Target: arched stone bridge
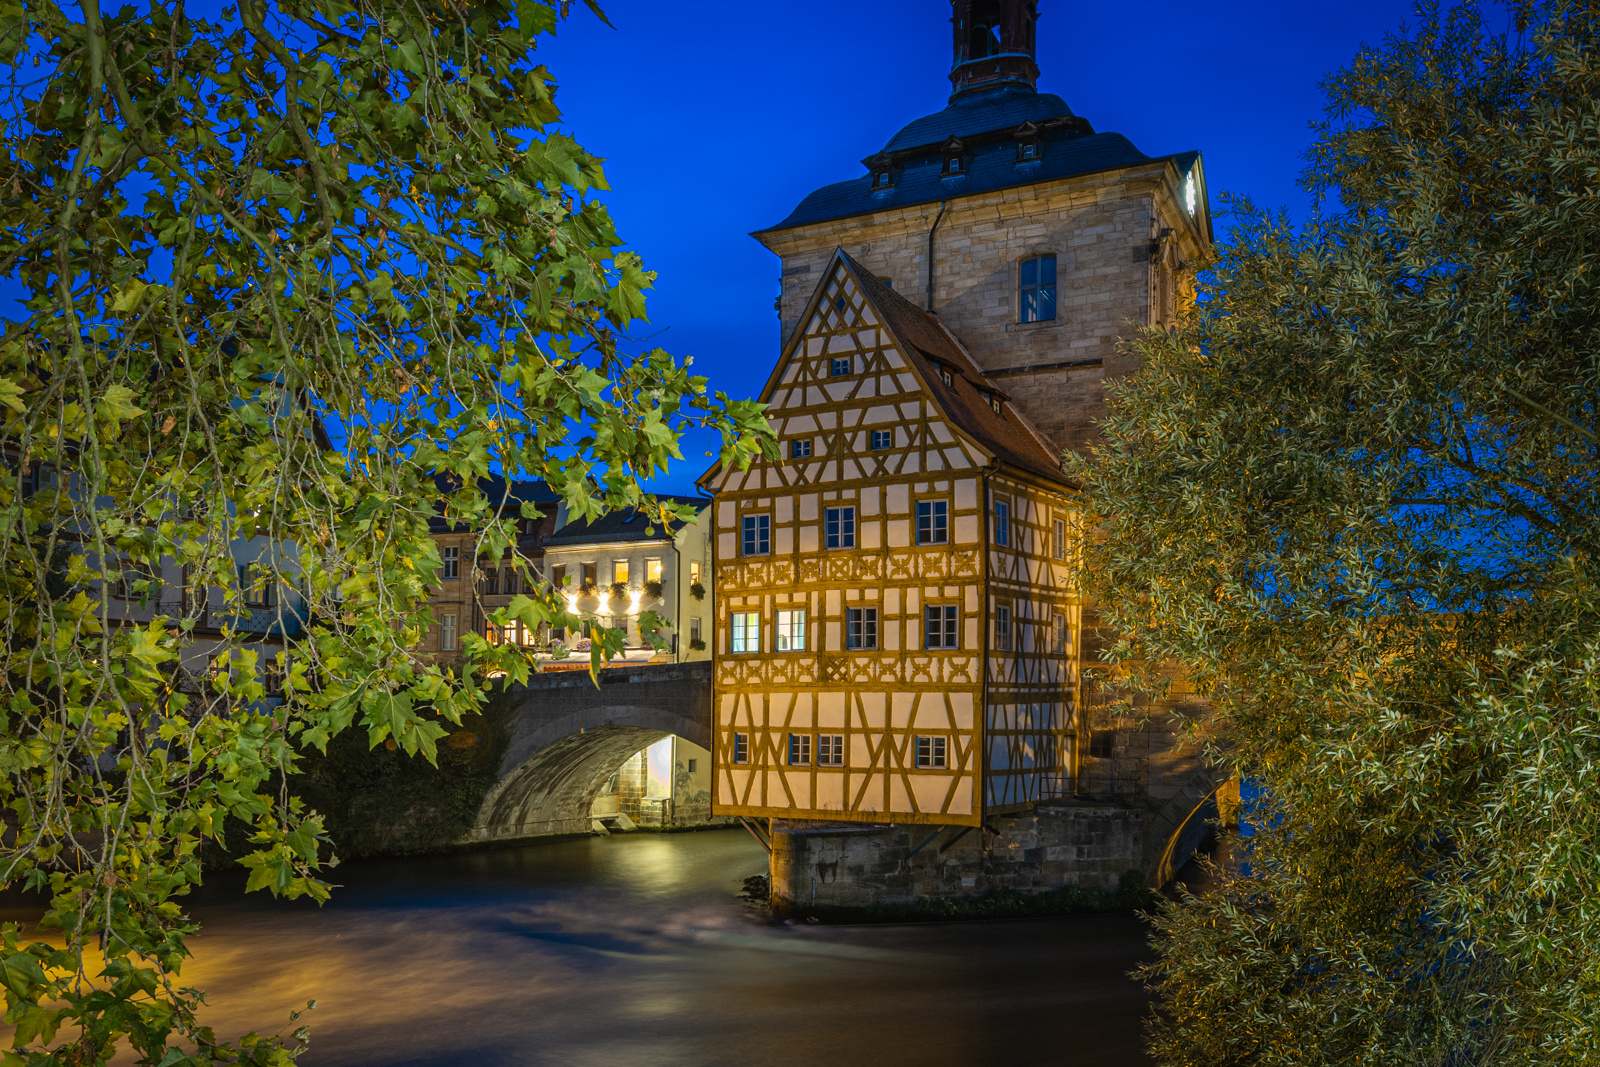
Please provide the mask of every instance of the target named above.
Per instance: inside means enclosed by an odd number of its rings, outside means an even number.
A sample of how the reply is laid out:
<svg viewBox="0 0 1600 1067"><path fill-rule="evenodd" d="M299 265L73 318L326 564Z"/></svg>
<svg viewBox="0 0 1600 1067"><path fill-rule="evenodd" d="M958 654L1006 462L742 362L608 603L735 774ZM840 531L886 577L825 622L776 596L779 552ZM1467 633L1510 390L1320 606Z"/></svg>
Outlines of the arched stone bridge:
<svg viewBox="0 0 1600 1067"><path fill-rule="evenodd" d="M592 804L609 777L634 753L671 734L710 750L712 746L712 664L708 663L641 665L602 670L598 689L587 671L550 672L532 676L527 684L514 687L511 736L499 770L499 780L483 801L469 840L488 841L590 831Z"/></svg>

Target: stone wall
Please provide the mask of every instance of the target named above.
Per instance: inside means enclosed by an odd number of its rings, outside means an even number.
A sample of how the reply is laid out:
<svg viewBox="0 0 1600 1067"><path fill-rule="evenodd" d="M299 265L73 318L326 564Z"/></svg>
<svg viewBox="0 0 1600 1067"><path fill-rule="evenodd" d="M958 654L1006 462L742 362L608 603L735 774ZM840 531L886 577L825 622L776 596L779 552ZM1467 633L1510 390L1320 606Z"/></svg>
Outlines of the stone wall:
<svg viewBox="0 0 1600 1067"><path fill-rule="evenodd" d="M1140 327L1166 320L1163 295L1174 288L1173 272L1202 249L1199 232L1177 202L1174 169L1161 162L962 198L949 204L933 238L933 309L983 368L1035 425L1062 448L1084 449L1094 436L1093 420L1102 412L1105 379L1130 373L1134 364L1119 352L1119 343ZM780 310L785 341L793 332L836 245L921 307L927 305L928 239L941 205L926 204L757 235L782 258ZM1016 322L1016 266L1022 258L1043 253L1057 255L1058 296L1056 320L1025 324Z"/></svg>
<svg viewBox="0 0 1600 1067"><path fill-rule="evenodd" d="M773 824L772 893L779 901L804 906L851 907L915 901L922 898L960 898L1008 890L1031 894L1073 885L1089 889L1115 889L1125 871L1142 868L1146 847L1142 812L1132 808L1065 801L1044 803L1023 814L990 817L987 828L910 826L872 827L777 821Z"/></svg>

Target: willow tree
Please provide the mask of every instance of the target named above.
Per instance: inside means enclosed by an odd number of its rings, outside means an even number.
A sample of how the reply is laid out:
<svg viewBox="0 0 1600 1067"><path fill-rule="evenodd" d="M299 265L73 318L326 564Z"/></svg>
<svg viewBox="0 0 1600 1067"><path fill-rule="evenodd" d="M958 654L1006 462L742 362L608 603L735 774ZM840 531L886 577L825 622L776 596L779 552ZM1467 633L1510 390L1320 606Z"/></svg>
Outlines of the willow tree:
<svg viewBox="0 0 1600 1067"><path fill-rule="evenodd" d="M498 558L529 511L479 489L483 475L545 479L579 516L628 505L669 517L638 485L674 458L686 425L722 430L725 462L745 463L772 438L755 405L729 402L665 353L623 354L652 276L621 243L595 192L606 188L600 161L559 131L552 74L534 61L534 43L567 13L537 2L247 0L206 17L162 1L122 8L0 2L0 66L5 67L0 272L21 286L27 304L0 339L0 403L3 407L0 543L0 765L5 816L0 883L45 891L54 937L28 944L8 925L0 971L17 1048L4 1062L102 1063L122 1041L145 1063L290 1062L306 1034L219 1042L195 1015L201 996L179 977L192 924L178 899L201 878L197 850L233 819L249 825L249 887L324 898L319 872L332 857L319 819L286 794L262 788L275 772L290 780L297 752L352 726L430 759L446 724L478 705L485 673L526 674L521 652L467 636L460 676L412 656L430 621L426 592L441 574L427 522L437 509L481 532L480 548ZM271 622L282 650L239 622L254 583L292 590ZM537 594L508 609L526 623L580 626ZM195 626L208 607L222 634L197 643ZM265 699L268 673L284 678L282 700ZM597 657L621 637L595 631Z"/></svg>
<svg viewBox="0 0 1600 1067"><path fill-rule="evenodd" d="M1103 448L1079 466L1106 536L1094 548L1101 597L1127 663L1184 662L1213 704L1216 753L1262 787L1238 866L1215 893L1166 909L1157 921L1159 958L1146 974L1161 997L1152 1043L1163 1064L1559 1065L1600 1063L1600 484L1600 13L1594 6L1554 3L1518 11L1519 30L1496 37L1475 5L1423 10L1414 29L1366 50L1326 84L1330 104L1303 178L1322 208L1302 227L1233 200L1233 232L1199 276L1198 300L1179 329L1136 342L1144 366L1115 392Z"/></svg>

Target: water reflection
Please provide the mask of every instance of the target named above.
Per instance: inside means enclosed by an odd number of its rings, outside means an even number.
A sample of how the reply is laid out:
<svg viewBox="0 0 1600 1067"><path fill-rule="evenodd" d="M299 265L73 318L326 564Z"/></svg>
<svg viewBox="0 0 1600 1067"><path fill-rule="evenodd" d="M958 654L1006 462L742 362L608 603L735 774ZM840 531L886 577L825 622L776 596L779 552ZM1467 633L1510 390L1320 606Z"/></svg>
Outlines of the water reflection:
<svg viewBox="0 0 1600 1067"><path fill-rule="evenodd" d="M237 895L237 886L212 883L193 909L205 926L184 977L210 992L210 1022L220 1033L280 1029L290 1008L316 997L309 1065L416 1067L461 1064L664 1065L979 1064L1023 1054L1051 1064L1148 1064L1138 1047L1144 995L1124 974L1145 955L1142 924L1134 917L1110 916L979 924L840 928L767 926L752 920L733 895L745 876L764 869L764 853L742 830L590 839L450 857L344 865L336 871L344 885L325 908Z"/></svg>

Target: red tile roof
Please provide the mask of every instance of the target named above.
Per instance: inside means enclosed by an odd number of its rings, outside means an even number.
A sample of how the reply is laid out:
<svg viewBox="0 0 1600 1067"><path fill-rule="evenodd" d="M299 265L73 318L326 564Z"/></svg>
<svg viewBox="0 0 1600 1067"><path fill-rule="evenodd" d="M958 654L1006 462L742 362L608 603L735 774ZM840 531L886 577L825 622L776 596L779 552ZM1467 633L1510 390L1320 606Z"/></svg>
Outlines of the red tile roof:
<svg viewBox="0 0 1600 1067"><path fill-rule="evenodd" d="M895 339L951 422L1001 461L1069 485L1061 472L1061 457L1027 419L1007 401L1004 392L987 382L976 363L936 316L922 309L886 285L841 249L836 254ZM946 386L938 366L949 368L953 385ZM988 394L1001 399L1001 411L997 414L989 403ZM824 275L823 286L831 271Z"/></svg>

